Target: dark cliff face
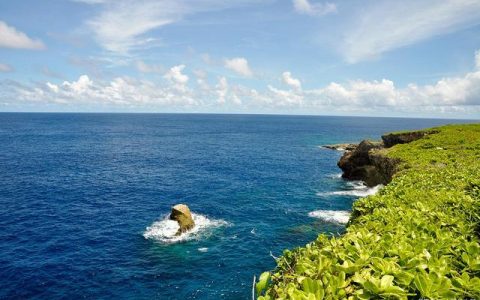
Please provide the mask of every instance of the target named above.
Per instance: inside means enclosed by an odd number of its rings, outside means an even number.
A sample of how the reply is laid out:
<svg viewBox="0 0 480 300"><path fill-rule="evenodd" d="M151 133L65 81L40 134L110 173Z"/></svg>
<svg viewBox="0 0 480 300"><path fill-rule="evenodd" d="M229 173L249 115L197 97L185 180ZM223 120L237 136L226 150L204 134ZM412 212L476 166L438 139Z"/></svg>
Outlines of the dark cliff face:
<svg viewBox="0 0 480 300"><path fill-rule="evenodd" d="M386 148L389 148L397 144L402 144L409 143L416 140L420 139L430 134L438 133L438 131L418 131L399 133L393 133L385 135L381 137Z"/></svg>
<svg viewBox="0 0 480 300"><path fill-rule="evenodd" d="M379 184L383 184L385 180L382 175L373 164L373 160L369 153L379 149L383 148L383 143L364 140L353 150L345 153L339 161L337 165L342 169L343 173L342 177L351 180L363 180L369 186L373 186Z"/></svg>
<svg viewBox="0 0 480 300"><path fill-rule="evenodd" d="M394 134L390 134L382 136L382 142L374 142L365 140L352 150L345 152L337 164L343 172L342 177L351 180L363 180L367 186L374 186L380 184L388 184L397 170L397 168L401 161L397 159L390 158L384 155L381 150L385 148L389 148L397 144L405 144L422 138L430 134L437 133L434 131L417 131Z"/></svg>

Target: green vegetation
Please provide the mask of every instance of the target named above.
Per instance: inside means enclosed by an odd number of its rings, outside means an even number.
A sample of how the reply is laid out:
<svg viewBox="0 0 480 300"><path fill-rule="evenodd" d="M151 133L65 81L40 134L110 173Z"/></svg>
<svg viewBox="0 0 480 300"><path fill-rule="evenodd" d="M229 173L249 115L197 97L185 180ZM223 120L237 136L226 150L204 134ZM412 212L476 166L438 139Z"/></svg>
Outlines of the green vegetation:
<svg viewBox="0 0 480 300"><path fill-rule="evenodd" d="M322 234L315 241L293 251L287 250L277 261L277 268L272 272L264 272L256 286L258 299L426 299L480 299L480 124L452 125L435 128L439 132L408 144L397 145L383 151L389 157L402 159L400 169L389 184L376 195L355 201L351 219L343 236L330 238Z"/></svg>

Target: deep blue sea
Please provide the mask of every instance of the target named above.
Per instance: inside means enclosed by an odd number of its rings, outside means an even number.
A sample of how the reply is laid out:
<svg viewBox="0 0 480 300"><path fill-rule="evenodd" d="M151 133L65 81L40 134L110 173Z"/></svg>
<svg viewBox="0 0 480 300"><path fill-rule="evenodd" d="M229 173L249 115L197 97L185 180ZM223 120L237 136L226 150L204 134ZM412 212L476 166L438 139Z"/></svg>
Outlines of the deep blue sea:
<svg viewBox="0 0 480 300"><path fill-rule="evenodd" d="M338 234L344 230L344 221L353 202L359 196L371 192L357 183L342 181L336 162L342 153L318 147L324 144L344 142L356 142L366 138L378 139L382 133L403 129L417 129L461 121L449 120L342 117L242 115L165 114L46 114L2 113L0 117L0 299L78 299L250 299L253 276L276 266L270 254L281 255L283 249L301 246L314 239L319 233ZM188 204L196 217L197 227L194 232L179 238L170 236L173 224L165 219L173 205L178 203Z"/></svg>

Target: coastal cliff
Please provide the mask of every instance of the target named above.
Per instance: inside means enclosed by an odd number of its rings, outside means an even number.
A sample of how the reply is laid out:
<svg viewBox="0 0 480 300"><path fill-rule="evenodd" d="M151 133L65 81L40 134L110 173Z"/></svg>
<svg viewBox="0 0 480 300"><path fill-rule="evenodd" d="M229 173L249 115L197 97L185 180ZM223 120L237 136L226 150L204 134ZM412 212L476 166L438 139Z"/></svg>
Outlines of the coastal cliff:
<svg viewBox="0 0 480 300"><path fill-rule="evenodd" d="M263 273L256 285L257 299L406 299L410 298L437 299L480 299L480 176L480 124L450 125L421 131L393 133L382 136L382 142L363 141L345 152L338 164L343 171L343 178L365 180L370 186L379 183L388 183L378 194L357 200L354 204L349 222L343 235L334 238L321 233L315 241L294 250L285 250L282 257L277 259L277 268L273 271Z"/></svg>
<svg viewBox="0 0 480 300"><path fill-rule="evenodd" d="M392 133L382 136L382 142L364 140L357 145L350 144L350 148L345 148L346 151L337 164L343 172L342 177L351 180L363 180L367 186L371 187L380 184L384 185L390 182L398 167L402 160L387 156L385 149L392 147L398 144L406 144L425 137L431 134L437 133L437 131L432 130L428 131L416 131L410 132ZM333 149L339 149L334 147L326 147Z"/></svg>

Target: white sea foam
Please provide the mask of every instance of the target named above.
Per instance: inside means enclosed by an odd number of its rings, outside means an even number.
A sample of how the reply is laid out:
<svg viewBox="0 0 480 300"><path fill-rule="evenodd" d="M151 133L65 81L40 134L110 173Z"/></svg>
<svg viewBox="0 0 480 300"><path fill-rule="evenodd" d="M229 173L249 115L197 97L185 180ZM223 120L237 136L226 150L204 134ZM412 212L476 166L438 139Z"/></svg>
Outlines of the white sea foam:
<svg viewBox="0 0 480 300"><path fill-rule="evenodd" d="M168 214L164 219L155 222L146 229L143 235L146 239L153 239L167 244L181 242L195 239L199 239L209 233L212 229L224 226L228 226L231 224L221 219L217 220L211 219L199 214L192 213L192 215L195 225L191 230L176 236L179 226L177 222L168 218Z"/></svg>
<svg viewBox="0 0 480 300"><path fill-rule="evenodd" d="M347 224L350 216L350 212L346 211L321 210L317 210L308 213L309 217L311 217L321 219L327 222L337 223L342 224Z"/></svg>
<svg viewBox="0 0 480 300"><path fill-rule="evenodd" d="M327 175L327 177L335 179L337 179L342 177L342 173L336 173L338 174L333 174Z"/></svg>
<svg viewBox="0 0 480 300"><path fill-rule="evenodd" d="M347 196L364 197L376 194L382 187L383 189L383 185L378 185L373 187L369 187L360 182L349 182L350 189L346 190L337 191L322 193L317 193L317 196L341 195Z"/></svg>
<svg viewBox="0 0 480 300"><path fill-rule="evenodd" d="M207 252L208 250L208 248L206 247L201 247L203 248L198 248L198 251L201 252Z"/></svg>

